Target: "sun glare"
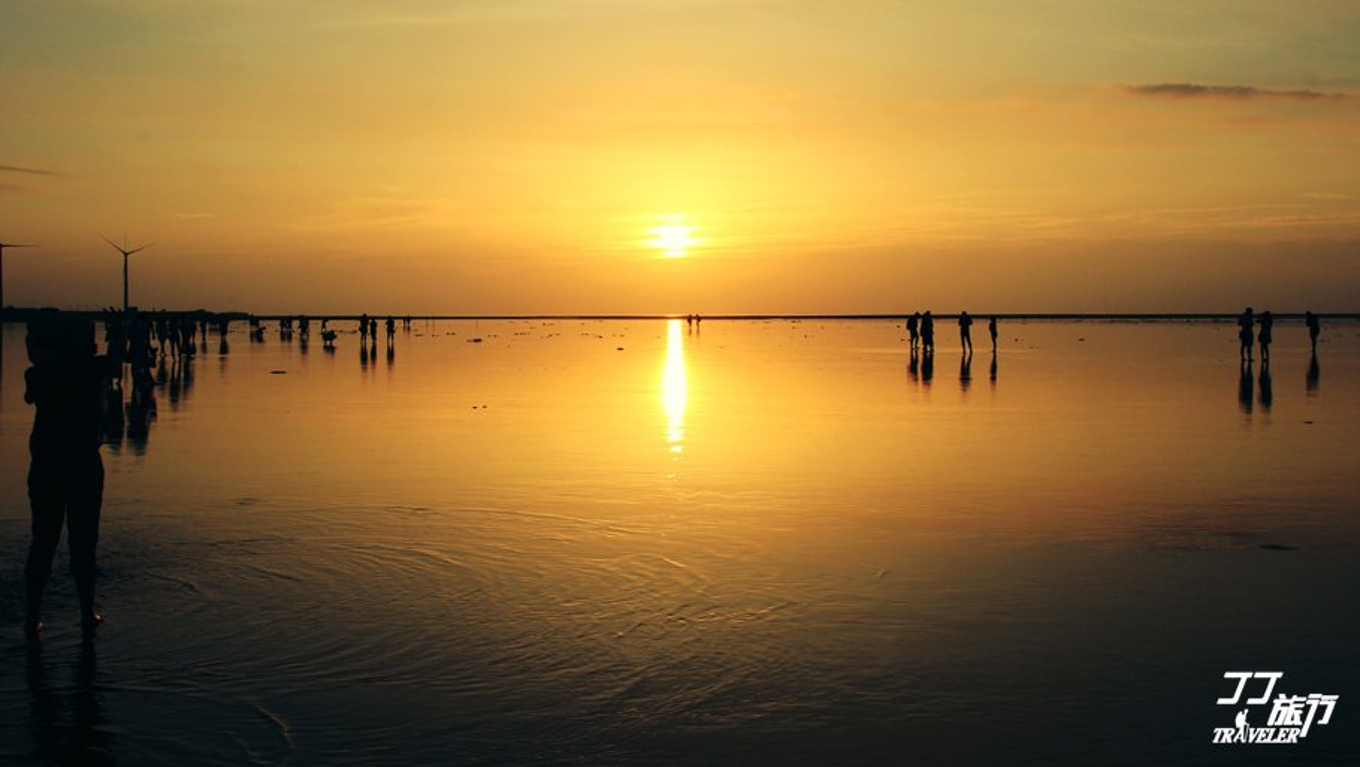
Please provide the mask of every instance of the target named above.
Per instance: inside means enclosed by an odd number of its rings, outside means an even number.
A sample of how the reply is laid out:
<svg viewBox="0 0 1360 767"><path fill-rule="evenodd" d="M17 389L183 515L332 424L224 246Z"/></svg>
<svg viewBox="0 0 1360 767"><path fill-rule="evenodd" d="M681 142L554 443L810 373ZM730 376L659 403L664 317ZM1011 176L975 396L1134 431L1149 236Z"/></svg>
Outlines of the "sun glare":
<svg viewBox="0 0 1360 767"><path fill-rule="evenodd" d="M654 237L649 241L650 245L662 251L666 257L684 257L697 242L693 235L694 227L675 225L667 225L653 228L649 231Z"/></svg>

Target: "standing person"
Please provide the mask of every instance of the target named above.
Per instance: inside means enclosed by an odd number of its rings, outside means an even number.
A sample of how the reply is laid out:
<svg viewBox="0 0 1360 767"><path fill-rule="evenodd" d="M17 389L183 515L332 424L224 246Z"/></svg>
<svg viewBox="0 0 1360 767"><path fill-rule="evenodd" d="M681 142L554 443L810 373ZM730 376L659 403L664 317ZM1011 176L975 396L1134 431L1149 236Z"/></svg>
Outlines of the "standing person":
<svg viewBox="0 0 1360 767"><path fill-rule="evenodd" d="M1305 323L1309 333L1312 354L1316 355L1317 340L1320 333L1320 322L1318 316L1309 311L1305 312Z"/></svg>
<svg viewBox="0 0 1360 767"><path fill-rule="evenodd" d="M391 316L387 316L385 325L386 331L386 336L389 343L393 340L395 333L395 319Z"/></svg>
<svg viewBox="0 0 1360 767"><path fill-rule="evenodd" d="M997 340L998 334L997 319L995 315L989 317L988 328L993 352L997 351Z"/></svg>
<svg viewBox="0 0 1360 767"><path fill-rule="evenodd" d="M28 476L28 491L31 509L31 537L25 569L27 605L24 633L35 639L42 627L40 605L64 524L67 530L71 574L76 584L83 633L88 638L103 619L95 610L96 551L103 490L104 472L99 451L102 401L111 374L109 357L97 356L92 322L47 312L29 323L26 344L32 367L25 371L25 401L35 406L34 426L29 441L31 460Z"/></svg>
<svg viewBox="0 0 1360 767"><path fill-rule="evenodd" d="M1271 312L1267 309L1262 315L1259 321L1260 330L1259 328L1258 340L1260 345L1263 363L1269 362L1269 347L1273 340L1273 317Z"/></svg>
<svg viewBox="0 0 1360 767"><path fill-rule="evenodd" d="M1240 353L1240 359L1252 360L1253 333L1254 317L1252 308L1249 305L1239 317L1238 322L1239 327Z"/></svg>
<svg viewBox="0 0 1360 767"><path fill-rule="evenodd" d="M928 354L933 354L934 350L934 334L933 317L931 312L927 309L922 318L920 328L922 345L923 351Z"/></svg>
<svg viewBox="0 0 1360 767"><path fill-rule="evenodd" d="M958 318L961 342L961 349L967 353L971 354L973 347L971 339L971 327L973 321L966 311L962 311Z"/></svg>
<svg viewBox="0 0 1360 767"><path fill-rule="evenodd" d="M909 334L910 348L914 352L917 348L919 337L920 312L917 312L906 319L906 328Z"/></svg>
<svg viewBox="0 0 1360 767"><path fill-rule="evenodd" d="M359 323L359 330L361 337L361 344L366 344L368 335L369 323L368 315L366 313L361 316Z"/></svg>

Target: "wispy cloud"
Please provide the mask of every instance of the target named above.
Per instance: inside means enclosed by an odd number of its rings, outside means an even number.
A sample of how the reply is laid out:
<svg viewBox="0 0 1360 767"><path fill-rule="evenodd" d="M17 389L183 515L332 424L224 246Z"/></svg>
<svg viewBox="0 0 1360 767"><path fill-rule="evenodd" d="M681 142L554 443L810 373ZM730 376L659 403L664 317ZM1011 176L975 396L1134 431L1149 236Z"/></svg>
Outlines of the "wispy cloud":
<svg viewBox="0 0 1360 767"><path fill-rule="evenodd" d="M45 176L62 176L62 173L55 171L43 169L4 165L0 165L0 172L4 172Z"/></svg>
<svg viewBox="0 0 1360 767"><path fill-rule="evenodd" d="M1136 96L1181 99L1197 98L1241 100L1266 99L1277 99L1301 101L1313 101L1327 99L1343 99L1349 97L1341 93L1329 93L1312 90L1278 90L1239 85L1210 85L1191 83L1157 83L1159 84L1127 85L1122 86L1126 92Z"/></svg>

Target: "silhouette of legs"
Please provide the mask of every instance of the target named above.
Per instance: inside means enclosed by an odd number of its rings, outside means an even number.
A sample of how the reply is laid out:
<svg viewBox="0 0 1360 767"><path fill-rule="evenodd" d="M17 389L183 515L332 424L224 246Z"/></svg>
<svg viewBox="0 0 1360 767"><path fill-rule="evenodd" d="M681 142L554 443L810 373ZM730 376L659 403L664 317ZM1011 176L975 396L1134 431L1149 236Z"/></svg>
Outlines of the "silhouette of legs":
<svg viewBox="0 0 1360 767"><path fill-rule="evenodd" d="M31 539L25 570L27 604L26 631L32 634L40 628L41 604L63 525L67 525L70 569L78 594L82 627L88 635L102 619L94 608L97 547L104 475L102 463L96 453L59 469L38 464L30 467L29 488L31 511Z"/></svg>

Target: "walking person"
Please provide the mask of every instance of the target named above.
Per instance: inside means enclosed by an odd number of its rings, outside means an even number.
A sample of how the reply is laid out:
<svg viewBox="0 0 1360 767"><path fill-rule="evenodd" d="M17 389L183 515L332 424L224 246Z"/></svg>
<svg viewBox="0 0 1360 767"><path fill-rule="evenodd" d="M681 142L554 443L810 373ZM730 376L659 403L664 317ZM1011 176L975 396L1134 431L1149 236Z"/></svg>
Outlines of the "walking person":
<svg viewBox="0 0 1360 767"><path fill-rule="evenodd" d="M47 312L29 323L26 344L32 366L25 371L25 401L35 406L34 424L29 443L31 459L27 482L31 513L31 536L25 568L26 600L25 634L36 639L42 627L41 612L43 596L63 526L67 528L70 570L76 586L83 635L90 637L103 618L95 609L96 550L103 493L104 471L100 455L101 409L111 373L109 357L95 354L94 324L89 321Z"/></svg>
<svg viewBox="0 0 1360 767"><path fill-rule="evenodd" d="M916 351L920 336L919 326L921 316L918 311L906 319L906 328L909 335L910 347L910 351Z"/></svg>
<svg viewBox="0 0 1360 767"><path fill-rule="evenodd" d="M1250 361L1252 356L1254 316L1253 310L1249 305L1238 318L1240 347L1240 359Z"/></svg>
<svg viewBox="0 0 1360 767"><path fill-rule="evenodd" d="M1270 351L1269 347L1273 340L1273 317L1271 312L1268 310L1261 315L1259 322L1259 328L1258 341L1260 346L1263 364L1269 363Z"/></svg>
<svg viewBox="0 0 1360 767"><path fill-rule="evenodd" d="M958 318L958 324L960 332L961 346L961 350L971 355L973 349L971 338L971 328L973 321L967 312L963 310Z"/></svg>

